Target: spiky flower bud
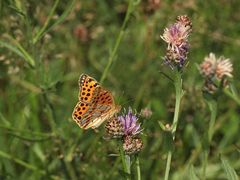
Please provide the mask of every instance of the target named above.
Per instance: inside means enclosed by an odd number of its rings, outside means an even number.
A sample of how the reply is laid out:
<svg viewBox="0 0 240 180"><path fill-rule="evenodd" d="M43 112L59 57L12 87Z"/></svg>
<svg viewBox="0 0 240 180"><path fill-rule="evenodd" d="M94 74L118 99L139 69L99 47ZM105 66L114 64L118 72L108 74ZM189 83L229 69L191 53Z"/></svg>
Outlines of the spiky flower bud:
<svg viewBox="0 0 240 180"><path fill-rule="evenodd" d="M186 25L184 26L190 30L188 31L192 31L192 23L188 16L186 15L181 15L177 17L176 21L183 24L184 25Z"/></svg>
<svg viewBox="0 0 240 180"><path fill-rule="evenodd" d="M114 116L114 117L110 119L107 123L105 127L106 131L106 132L110 137L115 138L121 138L124 134L124 130L123 123L120 121L119 120L117 116Z"/></svg>
<svg viewBox="0 0 240 180"><path fill-rule="evenodd" d="M124 139L123 145L123 149L125 153L131 155L129 154L134 154L140 152L143 147L143 143L141 139L136 137L129 136L125 136Z"/></svg>

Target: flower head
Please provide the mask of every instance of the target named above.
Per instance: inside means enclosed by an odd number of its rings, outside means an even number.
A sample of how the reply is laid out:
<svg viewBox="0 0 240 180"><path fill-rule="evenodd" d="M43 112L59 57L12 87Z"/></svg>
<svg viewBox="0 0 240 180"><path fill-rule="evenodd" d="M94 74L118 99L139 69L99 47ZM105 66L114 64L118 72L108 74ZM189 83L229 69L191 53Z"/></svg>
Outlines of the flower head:
<svg viewBox="0 0 240 180"><path fill-rule="evenodd" d="M215 73L216 65L217 60L215 54L211 53L210 52L209 56L205 57L203 62L202 63L201 65L200 63L200 73L205 77L212 78L210 77L214 76Z"/></svg>
<svg viewBox="0 0 240 180"><path fill-rule="evenodd" d="M142 117L146 118L150 118L152 115L152 110L150 108L146 107L143 109L142 109L140 113Z"/></svg>
<svg viewBox="0 0 240 180"><path fill-rule="evenodd" d="M138 153L143 147L143 143L141 139L136 137L129 136L125 136L123 142L124 140L123 145L123 149L126 154L131 154Z"/></svg>
<svg viewBox="0 0 240 180"><path fill-rule="evenodd" d="M189 48L189 44L188 39L189 35L192 30L192 25L190 19L185 15L183 16L178 16L176 22L169 27L164 29L164 34L160 37L168 44L167 51L167 52L164 58L164 63L169 65L172 69L175 67L181 68L186 64L187 56Z"/></svg>
<svg viewBox="0 0 240 180"><path fill-rule="evenodd" d="M138 118L136 114L134 113L133 112L131 108L129 108L129 111L125 114L119 116L115 116L108 121L105 127L106 129L107 134L111 136L112 137L117 138L125 136L134 136L140 133L141 132L140 125L137 121L138 121Z"/></svg>
<svg viewBox="0 0 240 180"><path fill-rule="evenodd" d="M222 80L224 77L224 76L228 77L232 77L232 70L233 72L232 64L229 59L227 59L222 56L221 57L217 59L215 55L216 54L210 53L209 56L205 57L203 62L200 65L200 72L205 78L212 79Z"/></svg>
<svg viewBox="0 0 240 180"><path fill-rule="evenodd" d="M123 115L118 117L119 121L122 122L124 129L124 135L133 136L139 134L141 132L140 125L137 121L138 121L138 118L135 113L134 114L131 108L129 108L129 110L127 114Z"/></svg>
<svg viewBox="0 0 240 180"><path fill-rule="evenodd" d="M228 82L226 78L227 77L231 78L233 77L232 74L233 69L232 64L229 59L227 59L222 56L218 58L212 53L210 53L209 56L205 57L203 62L200 64L199 69L200 72L205 79L204 87L203 90L208 92L212 94L217 91L218 88L223 87L223 88L227 86Z"/></svg>
<svg viewBox="0 0 240 180"><path fill-rule="evenodd" d="M112 117L107 123L105 127L107 133L110 137L117 138L121 138L123 142L122 146L125 153L128 154L138 153L142 148L143 147L143 143L141 139L137 136L142 130L141 128L140 130L140 124L136 121L138 121L138 117L130 107L127 113L126 111L123 115L117 116Z"/></svg>
<svg viewBox="0 0 240 180"><path fill-rule="evenodd" d="M230 61L230 59L225 59L224 57L220 57L217 63L216 68L216 78L221 79L225 76L232 78L233 77L232 73L233 69L232 64Z"/></svg>

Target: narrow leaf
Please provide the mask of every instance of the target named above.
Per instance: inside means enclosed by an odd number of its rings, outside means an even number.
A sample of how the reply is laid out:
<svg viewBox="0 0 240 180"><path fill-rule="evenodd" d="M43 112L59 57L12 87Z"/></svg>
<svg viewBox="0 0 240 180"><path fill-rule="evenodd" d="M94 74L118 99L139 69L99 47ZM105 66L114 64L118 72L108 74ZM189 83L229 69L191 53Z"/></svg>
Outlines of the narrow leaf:
<svg viewBox="0 0 240 180"><path fill-rule="evenodd" d="M72 0L72 1L68 6L62 15L51 25L44 27L44 29L39 31L41 32L35 36L33 40L34 45L41 37L43 37L44 34L48 32L57 25L64 21L66 17L71 11L74 6L76 0Z"/></svg>
<svg viewBox="0 0 240 180"><path fill-rule="evenodd" d="M19 43L15 40L11 38L10 37L11 41L15 44L13 45L11 44L0 40L0 46L4 47L8 49L24 59L24 60L32 66L34 67L35 66L35 62L34 60L28 52L22 47L20 43Z"/></svg>
<svg viewBox="0 0 240 180"><path fill-rule="evenodd" d="M22 51L17 50L19 49L14 46L6 42L0 40L0 46L4 47L8 49L16 54L21 57L24 58L24 55L20 52Z"/></svg>
<svg viewBox="0 0 240 180"><path fill-rule="evenodd" d="M192 165L190 165L189 172L189 178L192 180L199 180L199 178L197 176L195 172L194 166Z"/></svg>
<svg viewBox="0 0 240 180"><path fill-rule="evenodd" d="M38 169L39 168L27 162L21 160L12 156L13 155L6 153L8 152L4 152L0 150L0 156L1 158L5 158L11 160L20 165L28 169L35 171L37 171L42 174L46 174L46 172L42 170Z"/></svg>
<svg viewBox="0 0 240 180"><path fill-rule="evenodd" d="M53 16L59 2L59 0L56 0L47 18L47 19L44 24L42 28L39 30L34 38L33 42L34 44L45 34L46 30L49 25L50 21Z"/></svg>
<svg viewBox="0 0 240 180"><path fill-rule="evenodd" d="M222 165L224 169L228 180L239 180L238 176L234 169L224 157L220 157L222 164Z"/></svg>

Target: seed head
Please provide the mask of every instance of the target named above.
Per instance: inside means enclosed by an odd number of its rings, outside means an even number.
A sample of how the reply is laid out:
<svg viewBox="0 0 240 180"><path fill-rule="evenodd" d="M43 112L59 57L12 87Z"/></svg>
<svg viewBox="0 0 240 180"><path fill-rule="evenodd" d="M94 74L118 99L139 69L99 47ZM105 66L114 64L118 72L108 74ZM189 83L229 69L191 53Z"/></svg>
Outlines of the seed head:
<svg viewBox="0 0 240 180"><path fill-rule="evenodd" d="M114 117L110 119L107 123L105 127L106 131L106 132L110 137L117 138L121 138L124 134L124 130L123 123L120 121L119 120L117 116L114 116Z"/></svg>
<svg viewBox="0 0 240 180"><path fill-rule="evenodd" d="M225 77L233 77L232 74L233 69L232 64L229 59L227 59L222 56L217 59L215 55L216 54L210 53L209 56L205 57L203 62L200 65L200 72L205 78L212 79L222 80Z"/></svg>
<svg viewBox="0 0 240 180"><path fill-rule="evenodd" d="M200 64L199 69L200 72L205 79L203 90L212 94L219 88L222 87L227 87L228 83L228 81L227 77L230 78L234 77L233 76L232 73L233 69L232 64L229 59L227 59L222 56L218 58L216 58L215 54L211 53L210 52L209 56L205 57L203 62Z"/></svg>
<svg viewBox="0 0 240 180"><path fill-rule="evenodd" d="M152 110L150 108L146 107L143 109L142 109L140 113L142 117L146 118L150 118L152 115Z"/></svg>
<svg viewBox="0 0 240 180"><path fill-rule="evenodd" d="M220 57L218 61L217 60L216 71L216 78L220 79L219 80L223 79L224 75L225 76L232 78L233 77L232 73L233 69L232 64L230 61L230 59L225 59L224 57Z"/></svg>
<svg viewBox="0 0 240 180"><path fill-rule="evenodd" d="M124 137L123 148L125 153L128 154L134 154L140 152L143 147L143 143L141 139L136 137L135 138L131 136L126 136Z"/></svg>

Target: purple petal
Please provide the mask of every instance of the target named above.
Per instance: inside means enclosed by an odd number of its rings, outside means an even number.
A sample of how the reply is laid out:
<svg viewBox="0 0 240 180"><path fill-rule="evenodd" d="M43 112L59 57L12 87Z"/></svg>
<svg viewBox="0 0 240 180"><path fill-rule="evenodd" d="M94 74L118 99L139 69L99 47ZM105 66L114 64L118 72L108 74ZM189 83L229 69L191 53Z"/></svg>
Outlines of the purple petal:
<svg viewBox="0 0 240 180"><path fill-rule="evenodd" d="M123 115L122 115L118 117L119 121L121 121L124 125L124 131L125 135L134 135L138 134L141 130L140 128L140 124L137 123L138 119L138 117L134 113L130 107L128 111L128 112Z"/></svg>

